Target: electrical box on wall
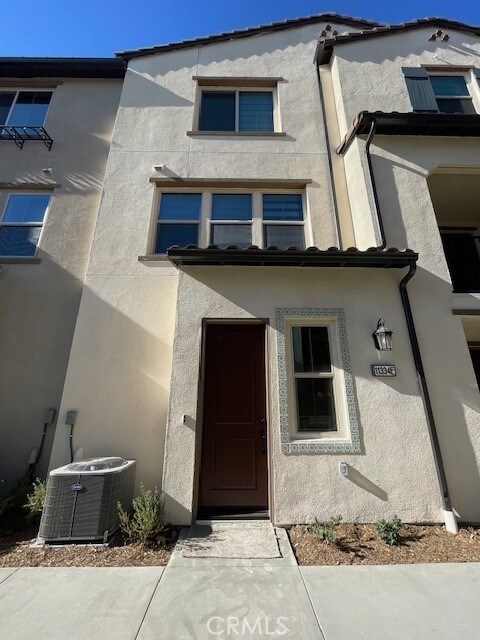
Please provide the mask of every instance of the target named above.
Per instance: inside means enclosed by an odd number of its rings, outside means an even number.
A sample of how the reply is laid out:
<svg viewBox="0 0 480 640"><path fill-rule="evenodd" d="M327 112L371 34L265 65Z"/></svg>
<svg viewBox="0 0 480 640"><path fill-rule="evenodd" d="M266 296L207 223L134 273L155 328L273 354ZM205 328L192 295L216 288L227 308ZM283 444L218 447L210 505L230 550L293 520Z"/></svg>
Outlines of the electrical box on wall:
<svg viewBox="0 0 480 640"><path fill-rule="evenodd" d="M74 426L77 418L78 412L77 410L70 410L66 412L65 424L68 426Z"/></svg>

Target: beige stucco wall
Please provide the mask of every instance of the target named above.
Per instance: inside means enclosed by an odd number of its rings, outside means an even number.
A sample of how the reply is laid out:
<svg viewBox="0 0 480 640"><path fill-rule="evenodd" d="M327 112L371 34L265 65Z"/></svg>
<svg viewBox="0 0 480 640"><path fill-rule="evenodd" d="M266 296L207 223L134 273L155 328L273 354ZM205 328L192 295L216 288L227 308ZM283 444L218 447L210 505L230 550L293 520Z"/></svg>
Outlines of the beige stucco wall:
<svg viewBox="0 0 480 640"><path fill-rule="evenodd" d="M480 166L480 154L477 139L412 136L376 136L371 150L373 169L388 246L409 247L419 253L418 271L410 286L413 310L454 508L462 519L479 521L480 517L480 399L460 317L452 315L452 308L480 309L478 295L453 295L451 281L445 258L427 182L428 176L441 166L443 171L469 171ZM428 37L436 28L336 47L332 65L332 75L341 129L345 132L356 115L362 110L403 111L412 111L401 67L427 65L478 66L479 41L473 37L448 30L451 39L447 42L429 42ZM357 243L360 248L371 246L374 235L374 227L369 231L367 221L374 219L370 182L363 156L365 140L355 141L345 157L347 185ZM478 109L478 86L474 83L470 88Z"/></svg>
<svg viewBox="0 0 480 640"><path fill-rule="evenodd" d="M396 513L405 520L439 521L441 503L428 434L398 292L399 272L228 268L192 269L180 275L169 262L138 262L138 256L150 252L155 188L148 182L155 165L165 165L164 175L186 178L312 179L307 191L314 243L324 249L337 243L327 156L313 58L319 27L305 27L284 32L135 59L127 72L107 166L106 179L61 404L61 420L68 408L80 411L73 442L88 455L115 454L138 458L137 480L151 486L163 480L172 522L189 523L195 507L196 465L195 450L198 445L198 373L202 318L273 318L275 307L345 308L363 450L360 455L282 455L279 446L275 328L269 328L270 418L270 455L273 519L282 525L342 513L345 519L367 521ZM417 138L398 142L406 148L380 151L377 138L373 165L382 182L388 244L421 249L420 271L410 286L419 335L443 447L448 451L447 468L456 510L465 520L479 520L476 424L478 394L473 387L472 370L461 363L466 350L461 320L450 315L451 287L428 194L425 177L443 153L445 163L452 144L433 141L423 160L411 155L418 145ZM188 137L185 133L193 128L196 90L192 76L282 76L278 90L284 138ZM380 61L377 55L378 39L356 53L364 68L343 59L332 82L341 133L357 112L365 108L408 109L394 91L406 91L394 47ZM358 243L371 247L375 229L369 186L359 166L361 146L355 160L345 170L348 202ZM395 348L390 357L399 370L399 377L388 381L371 378L370 367L378 358L370 335L382 315L395 332ZM384 81L392 74L395 102L387 108L372 77L364 90L361 86L369 71ZM68 460L68 433L58 428L50 463L53 468ZM479 162L467 140L457 149L464 162ZM348 479L339 477L337 465L342 457L356 472ZM449 370L457 377L452 399L444 391L451 388ZM416 51L428 38L417 31ZM163 450L168 411L168 428L164 463ZM410 52L404 59L415 64Z"/></svg>
<svg viewBox="0 0 480 640"><path fill-rule="evenodd" d="M427 28L407 31L384 37L377 37L340 45L335 48L331 62L332 78L335 88L340 131L343 137L356 116L362 111L407 112L413 111L401 67L431 66L454 67L478 67L478 56L480 52L480 40L474 36L451 30L442 30L450 36L446 43L439 40L430 42L429 38L437 29L434 24ZM479 108L480 92L476 83L472 82L470 87Z"/></svg>
<svg viewBox="0 0 480 640"><path fill-rule="evenodd" d="M101 192L110 139L121 88L121 80L101 80L63 79L54 90L45 126L54 141L51 152L40 142L26 142L21 151L11 142L0 142L0 182L8 183L53 181L61 185L54 189L37 256L41 264L3 264L0 276L0 386L2 390L0 406L0 480L15 481L26 469L29 452L40 444L44 409L51 407L59 407L66 369ZM55 427L49 425L46 443L37 473L45 475ZM44 174L43 168L52 168L54 173ZM27 87L33 87L36 81L28 80Z"/></svg>
<svg viewBox="0 0 480 640"><path fill-rule="evenodd" d="M165 165L164 173L155 175L219 179L309 179L308 200L314 242L324 248L338 244L323 127L313 55L321 26L315 25L266 35L131 60L122 93L107 166L105 185L61 405L61 418L68 409L79 409L74 435L74 448L83 447L87 455L110 453L138 458L137 479L150 486L161 484L175 322L175 307L178 272L169 262L139 263L138 256L151 252L155 189L149 182L154 165ZM278 88L282 127L286 137L268 138L249 137L191 138L186 133L194 128L196 87L193 76L257 76L284 77ZM58 430L49 466L58 466L68 459L68 430Z"/></svg>
<svg viewBox="0 0 480 640"><path fill-rule="evenodd" d="M197 412L200 391L199 379L202 318L268 319L267 377L270 381L269 417L270 514L276 524L300 523L340 514L348 521L371 521L397 513L405 521L441 521L441 502L423 408L415 375L398 288L402 272L377 270L228 267L191 267L181 273L179 284L164 488L171 520L184 523L189 522L195 509L198 463L194 454L201 441L201 411ZM346 327L351 367L353 373L362 452L358 454L285 454L280 451L279 399L275 317L275 308L343 308L346 316ZM395 333L395 350L382 355L375 350L371 334L378 318L384 316ZM396 378L384 379L371 377L370 365L382 362L395 363L398 373ZM350 464L349 478L340 477L338 468L340 460Z"/></svg>

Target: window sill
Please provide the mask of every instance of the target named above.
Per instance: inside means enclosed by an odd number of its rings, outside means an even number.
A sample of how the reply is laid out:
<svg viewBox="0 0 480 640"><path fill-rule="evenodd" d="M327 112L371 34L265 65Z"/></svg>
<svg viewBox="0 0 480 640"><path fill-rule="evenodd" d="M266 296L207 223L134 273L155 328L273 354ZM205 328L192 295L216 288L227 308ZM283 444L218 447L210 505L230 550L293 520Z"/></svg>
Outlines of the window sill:
<svg viewBox="0 0 480 640"><path fill-rule="evenodd" d="M13 257L0 257L0 264L38 264L41 262L41 258L29 257L19 257L21 256Z"/></svg>
<svg viewBox="0 0 480 640"><path fill-rule="evenodd" d="M287 134L284 132L276 132L246 131L187 131L187 136L194 137L264 137L286 137Z"/></svg>
<svg viewBox="0 0 480 640"><path fill-rule="evenodd" d="M150 254L146 255L138 256L138 261L141 262L169 262L169 258L168 258L167 254Z"/></svg>

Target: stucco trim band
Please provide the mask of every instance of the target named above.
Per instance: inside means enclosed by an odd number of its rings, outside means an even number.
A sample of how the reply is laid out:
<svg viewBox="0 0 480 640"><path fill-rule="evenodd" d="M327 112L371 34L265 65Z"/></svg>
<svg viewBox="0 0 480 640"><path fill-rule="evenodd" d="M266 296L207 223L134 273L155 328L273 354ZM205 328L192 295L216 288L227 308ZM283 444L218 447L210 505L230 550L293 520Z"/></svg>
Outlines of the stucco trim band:
<svg viewBox="0 0 480 640"><path fill-rule="evenodd" d="M17 189L40 190L51 190L56 188L60 188L61 184L56 182L39 182L15 181L13 182L0 182L0 189Z"/></svg>
<svg viewBox="0 0 480 640"><path fill-rule="evenodd" d="M197 82L199 86L236 86L243 87L247 86L264 87L275 87L280 82L284 81L284 77L231 77L199 76L193 76L192 79Z"/></svg>
<svg viewBox="0 0 480 640"><path fill-rule="evenodd" d="M204 137L270 137L286 137L286 132L256 131L211 131L194 130L185 132L188 137L197 137L199 136Z"/></svg>
<svg viewBox="0 0 480 640"><path fill-rule="evenodd" d="M277 352L280 416L281 449L284 454L294 454L317 453L321 454L344 453L361 453L361 447L359 429L356 411L355 399L346 331L345 314L342 308L288 308L276 308L275 313L277 336ZM343 371L346 395L350 437L349 441L307 442L296 442L291 437L288 420L288 401L286 352L285 335L285 319L290 317L295 318L302 317L309 318L316 317L335 318L336 322L340 346L341 364Z"/></svg>
<svg viewBox="0 0 480 640"><path fill-rule="evenodd" d="M179 186L182 187L203 187L248 188L283 188L300 189L313 182L311 179L263 179L247 178L243 179L217 178L186 178L176 177L176 178L151 176L148 180L158 186L173 187Z"/></svg>

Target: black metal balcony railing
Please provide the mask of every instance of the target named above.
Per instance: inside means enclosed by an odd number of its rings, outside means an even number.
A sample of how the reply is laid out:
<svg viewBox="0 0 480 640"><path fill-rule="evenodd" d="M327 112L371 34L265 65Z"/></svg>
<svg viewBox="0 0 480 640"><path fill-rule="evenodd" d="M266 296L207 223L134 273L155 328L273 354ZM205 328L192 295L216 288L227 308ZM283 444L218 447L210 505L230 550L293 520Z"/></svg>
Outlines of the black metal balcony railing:
<svg viewBox="0 0 480 640"><path fill-rule="evenodd" d="M42 141L50 152L53 144L53 140L42 126L22 126L2 125L0 128L0 141L13 141L19 149L22 149L25 141Z"/></svg>

